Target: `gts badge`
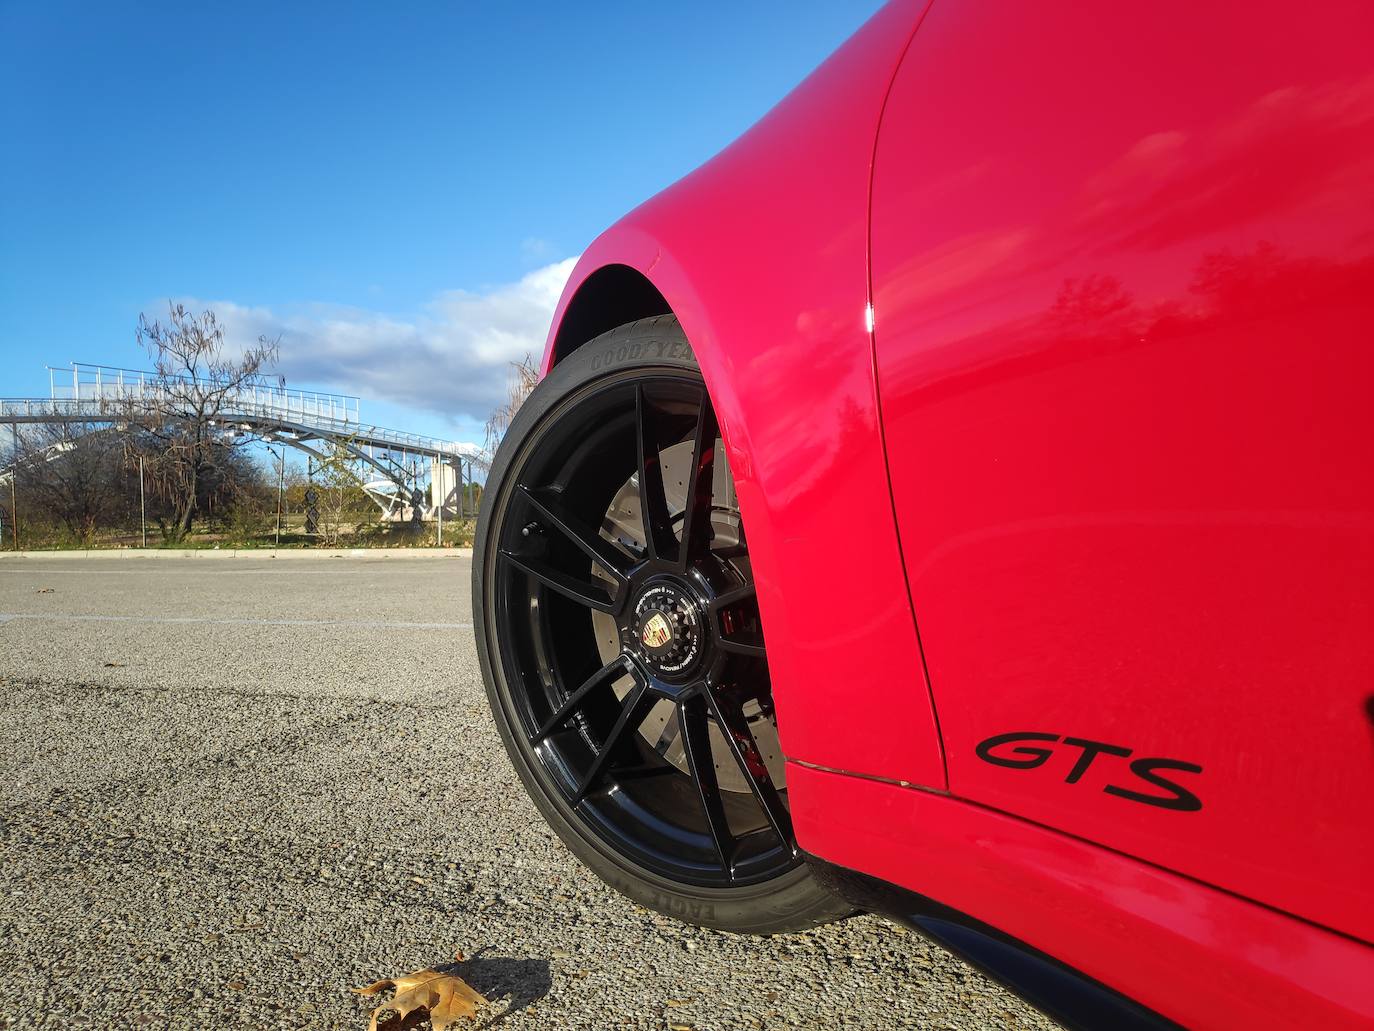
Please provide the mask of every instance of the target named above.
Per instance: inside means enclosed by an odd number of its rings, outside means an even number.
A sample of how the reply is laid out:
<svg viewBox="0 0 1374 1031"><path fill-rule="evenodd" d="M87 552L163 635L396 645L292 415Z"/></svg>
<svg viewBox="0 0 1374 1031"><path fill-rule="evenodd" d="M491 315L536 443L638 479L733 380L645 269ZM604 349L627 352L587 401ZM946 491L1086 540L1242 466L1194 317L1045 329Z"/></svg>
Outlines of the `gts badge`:
<svg viewBox="0 0 1374 1031"><path fill-rule="evenodd" d="M996 766L1025 770L1041 767L1065 749L1079 750L1065 778L1065 783L1077 784L1099 756L1110 756L1124 761L1134 754L1131 749L1101 742L1037 732L1014 732L993 736L979 743L974 750L980 759ZM1104 792L1139 803L1177 811L1192 812L1202 809L1201 800L1193 792L1157 772L1163 770L1194 774L1202 773L1202 767L1193 763L1167 758L1141 757L1126 763L1113 760L1110 781L1102 787ZM1137 790L1144 787L1158 789L1153 791ZM1122 779L1130 786L1121 786Z"/></svg>

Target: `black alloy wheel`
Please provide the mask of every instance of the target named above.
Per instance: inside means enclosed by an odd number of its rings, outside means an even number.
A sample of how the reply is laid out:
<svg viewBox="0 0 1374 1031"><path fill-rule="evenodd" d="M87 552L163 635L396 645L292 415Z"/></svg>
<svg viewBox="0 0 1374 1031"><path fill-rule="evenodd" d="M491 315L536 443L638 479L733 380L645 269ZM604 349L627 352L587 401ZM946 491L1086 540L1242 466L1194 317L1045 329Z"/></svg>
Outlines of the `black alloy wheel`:
<svg viewBox="0 0 1374 1031"><path fill-rule="evenodd" d="M710 397L675 318L661 317L623 326L585 345L558 365L524 404L505 438L490 478L476 546L474 597L481 660L499 729L526 788L572 851L612 885L646 906L710 926L763 933L815 925L848 910L811 878L796 850L748 546Z"/></svg>

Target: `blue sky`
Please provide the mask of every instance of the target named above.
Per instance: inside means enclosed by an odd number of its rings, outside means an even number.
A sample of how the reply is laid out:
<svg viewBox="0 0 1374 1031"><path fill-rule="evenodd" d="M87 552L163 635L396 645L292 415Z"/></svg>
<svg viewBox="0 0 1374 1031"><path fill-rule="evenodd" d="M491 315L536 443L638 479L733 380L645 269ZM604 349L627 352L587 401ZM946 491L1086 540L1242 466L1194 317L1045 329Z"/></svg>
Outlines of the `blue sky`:
<svg viewBox="0 0 1374 1031"><path fill-rule="evenodd" d="M496 401L507 357L540 345L568 260L611 221L715 153L769 108L880 6L876 0L770 0L681 4L605 3L88 4L0 1L0 397L47 393L45 366L76 360L141 367L132 332L139 311L153 312L170 297L213 305L240 338L280 333L288 383L361 394L371 422L479 441L481 419Z"/></svg>

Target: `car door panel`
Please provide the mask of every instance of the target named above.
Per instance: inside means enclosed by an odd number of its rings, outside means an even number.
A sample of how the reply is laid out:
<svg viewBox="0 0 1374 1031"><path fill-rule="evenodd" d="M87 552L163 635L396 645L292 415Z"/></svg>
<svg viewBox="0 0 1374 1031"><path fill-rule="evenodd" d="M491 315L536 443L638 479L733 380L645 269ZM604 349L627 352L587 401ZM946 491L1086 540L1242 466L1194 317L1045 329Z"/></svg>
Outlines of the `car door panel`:
<svg viewBox="0 0 1374 1031"><path fill-rule="evenodd" d="M1370 794L1374 784L1374 604L1374 345L1374 9L1367 4L1107 7L937 3L927 14L890 90L875 154L871 238L874 334L884 429L902 548L942 732L952 793L1084 837L1366 939L1374 938Z"/></svg>

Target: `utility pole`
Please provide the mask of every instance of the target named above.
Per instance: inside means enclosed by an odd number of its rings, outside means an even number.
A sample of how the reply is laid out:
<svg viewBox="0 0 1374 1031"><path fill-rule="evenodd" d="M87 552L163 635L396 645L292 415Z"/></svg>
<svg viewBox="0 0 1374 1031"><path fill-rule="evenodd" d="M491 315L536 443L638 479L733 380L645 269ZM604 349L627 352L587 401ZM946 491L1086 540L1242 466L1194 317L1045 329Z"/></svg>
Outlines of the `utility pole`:
<svg viewBox="0 0 1374 1031"><path fill-rule="evenodd" d="M285 445L282 445L281 452L279 470L279 487L277 508L276 529L276 547L280 548L280 539L282 518L284 483L285 451Z"/></svg>
<svg viewBox="0 0 1374 1031"><path fill-rule="evenodd" d="M139 459L141 524L142 540L142 546L145 550L147 546L146 519L146 500L144 480L144 456L140 454Z"/></svg>

